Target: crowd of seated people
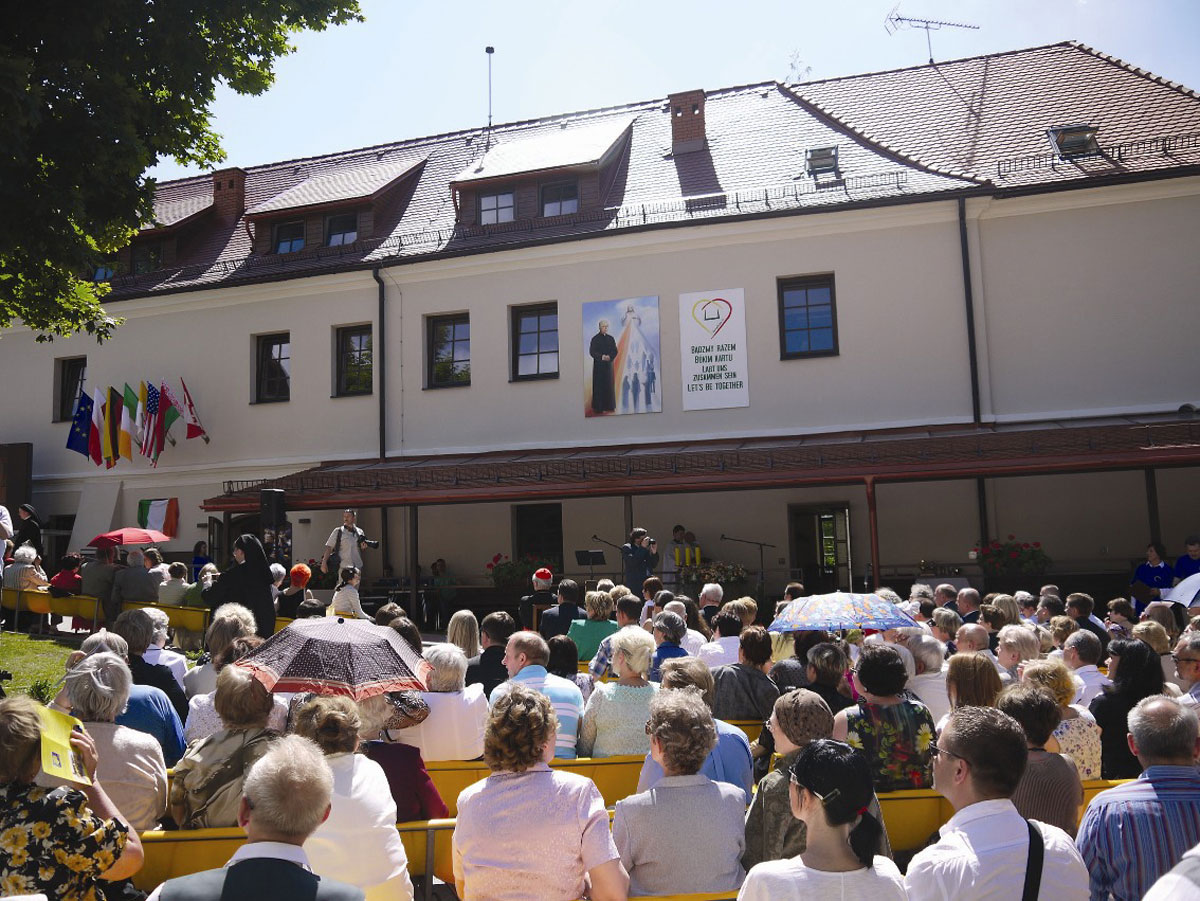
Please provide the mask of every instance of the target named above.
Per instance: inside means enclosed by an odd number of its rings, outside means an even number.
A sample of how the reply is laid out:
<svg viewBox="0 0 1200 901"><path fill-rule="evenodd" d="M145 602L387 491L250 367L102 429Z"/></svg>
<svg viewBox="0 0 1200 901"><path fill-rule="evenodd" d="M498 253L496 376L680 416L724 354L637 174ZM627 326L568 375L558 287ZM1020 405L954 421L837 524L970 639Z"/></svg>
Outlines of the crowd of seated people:
<svg viewBox="0 0 1200 901"><path fill-rule="evenodd" d="M762 627L754 601L740 597L716 606L710 642L697 602L650 584L640 600L627 590L587 593L587 618L556 624L549 640L501 612L483 619L459 610L445 643L428 644L400 609L381 608L374 620L399 634L432 665L426 690L366 699L276 695L237 662L261 644L259 617L234 603L215 611L205 638L213 659L191 669L169 648L166 618L153 608L126 611L73 656L55 706L82 719L97 788L83 794L38 777L70 810L36 806L48 824L91 816L104 824L111 849L85 878L124 880L134 864L136 832L156 827L191 829L243 825L252 837L248 779L286 736L302 736L318 748L332 777L327 816L295 843L315 875L369 898L411 898L413 890L394 823L447 815L425 762L482 759L492 773L459 795L451 856L461 898L623 898L629 895L739 892L743 898L799 898L827 890L849 897L1018 897L1029 843L1042 845L1041 896L1097 897L1098 858L1113 859L1110 834L1158 816L1170 834L1169 850L1103 873L1113 898L1146 892L1200 842L1200 804L1195 709L1200 688L1200 626L1168 633L1152 603L1140 623L1129 623L1126 606L1109 602L1104 642L1084 624L1095 607L1087 595L987 596L915 586L908 601L891 596L917 625L885 632L799 632L781 641ZM956 812L929 846L899 868L883 827L879 796L906 789L934 789ZM616 755L643 756L637 789L608 812L592 780L549 761ZM1084 781L1100 777L1145 780L1151 788L1119 804L1100 795L1082 815ZM4 790L31 804L37 767L24 757L20 766L0 766ZM0 708L0 751L32 741L20 706ZM0 879L28 870L5 843L4 829L17 821L0 809ZM581 660L569 627L580 624L595 652ZM150 721L172 719L188 746L170 751L170 731ZM1165 680L1163 636L1180 693L1174 698ZM1060 607L1072 626L1057 640L1052 630ZM46 866L47 886L68 877ZM764 726L752 743L745 734L751 723ZM576 593L559 593L561 615Z"/></svg>

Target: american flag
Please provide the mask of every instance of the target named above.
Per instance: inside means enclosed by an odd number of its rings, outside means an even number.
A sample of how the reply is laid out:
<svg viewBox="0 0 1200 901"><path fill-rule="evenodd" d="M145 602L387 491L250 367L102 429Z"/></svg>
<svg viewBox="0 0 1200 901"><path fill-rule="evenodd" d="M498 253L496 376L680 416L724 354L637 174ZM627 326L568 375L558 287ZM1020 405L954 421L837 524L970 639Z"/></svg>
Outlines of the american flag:
<svg viewBox="0 0 1200 901"><path fill-rule="evenodd" d="M147 384L147 396L145 430L141 447L142 456L152 457L157 455L153 447L156 435L155 422L158 413L159 403L159 390L152 384Z"/></svg>

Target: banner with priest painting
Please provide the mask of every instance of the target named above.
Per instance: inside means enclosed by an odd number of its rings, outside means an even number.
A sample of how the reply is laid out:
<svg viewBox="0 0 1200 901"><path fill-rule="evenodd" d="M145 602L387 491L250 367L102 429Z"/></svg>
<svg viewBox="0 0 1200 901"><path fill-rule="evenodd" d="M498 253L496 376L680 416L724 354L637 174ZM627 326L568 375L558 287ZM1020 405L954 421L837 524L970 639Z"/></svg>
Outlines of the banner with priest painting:
<svg viewBox="0 0 1200 901"><path fill-rule="evenodd" d="M620 414L653 413L662 411L659 299L656 295L615 300L587 302L582 307L584 346L584 409L586 417Z"/></svg>

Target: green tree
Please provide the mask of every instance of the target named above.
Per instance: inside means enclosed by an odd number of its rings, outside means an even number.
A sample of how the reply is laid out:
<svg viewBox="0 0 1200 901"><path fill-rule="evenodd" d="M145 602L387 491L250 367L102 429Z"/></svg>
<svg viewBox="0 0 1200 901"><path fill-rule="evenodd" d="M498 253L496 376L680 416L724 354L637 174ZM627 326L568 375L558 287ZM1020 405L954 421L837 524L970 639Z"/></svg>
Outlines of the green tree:
<svg viewBox="0 0 1200 901"><path fill-rule="evenodd" d="M225 159L218 136L210 127L211 106L218 80L242 94L260 94L272 84L276 59L293 51L292 34L362 19L357 0L97 0L84 4L62 0L42 0L6 17L0 33L0 281L0 330L20 319L44 340L85 331L104 341L119 324L100 304L109 287L89 281L98 262L127 244L138 228L152 221L154 182L143 173L162 157L209 167Z"/></svg>

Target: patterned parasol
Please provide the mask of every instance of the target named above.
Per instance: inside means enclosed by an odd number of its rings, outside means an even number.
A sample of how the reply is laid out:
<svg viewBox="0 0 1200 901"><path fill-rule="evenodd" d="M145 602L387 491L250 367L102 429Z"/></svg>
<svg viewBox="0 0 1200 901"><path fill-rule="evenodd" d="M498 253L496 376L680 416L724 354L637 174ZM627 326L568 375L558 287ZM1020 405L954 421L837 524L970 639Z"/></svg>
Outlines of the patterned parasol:
<svg viewBox="0 0 1200 901"><path fill-rule="evenodd" d="M375 625L367 621L332 617L318 617L295 621L274 635L257 649L238 661L238 665L250 669L258 680L269 689L284 692L311 692L323 695L345 695L357 701L376 695L405 690L425 691L432 666L416 653L400 635L390 628Z"/></svg>
<svg viewBox="0 0 1200 901"><path fill-rule="evenodd" d="M782 633L811 630L840 631L854 629L867 629L880 630L918 626L917 622L893 604L875 594L837 593L817 595L792 601L768 627L768 631Z"/></svg>

